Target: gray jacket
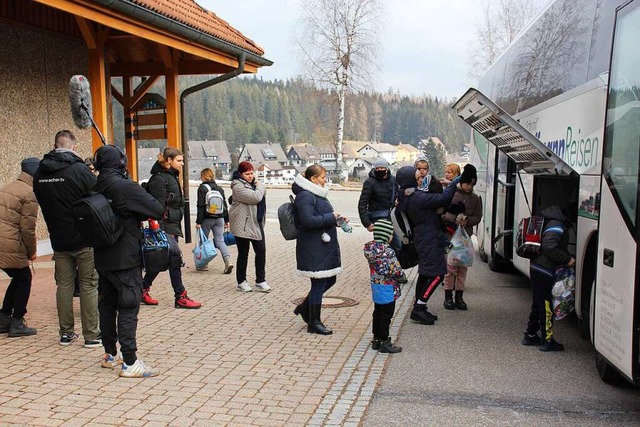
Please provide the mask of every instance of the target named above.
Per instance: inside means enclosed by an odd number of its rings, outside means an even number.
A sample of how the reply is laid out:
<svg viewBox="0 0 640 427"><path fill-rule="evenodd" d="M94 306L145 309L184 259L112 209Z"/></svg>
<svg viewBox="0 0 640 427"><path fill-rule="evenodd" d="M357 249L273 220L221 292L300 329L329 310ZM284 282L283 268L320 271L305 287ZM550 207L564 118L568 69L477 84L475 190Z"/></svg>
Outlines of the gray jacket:
<svg viewBox="0 0 640 427"><path fill-rule="evenodd" d="M261 230L265 227L266 214L260 225L258 222L258 205L265 195L266 191L264 184L256 179L254 189L251 184L241 179L233 179L231 183L232 197L232 203L229 209L229 218L230 230L235 236L247 239L256 240L263 240L263 234Z"/></svg>

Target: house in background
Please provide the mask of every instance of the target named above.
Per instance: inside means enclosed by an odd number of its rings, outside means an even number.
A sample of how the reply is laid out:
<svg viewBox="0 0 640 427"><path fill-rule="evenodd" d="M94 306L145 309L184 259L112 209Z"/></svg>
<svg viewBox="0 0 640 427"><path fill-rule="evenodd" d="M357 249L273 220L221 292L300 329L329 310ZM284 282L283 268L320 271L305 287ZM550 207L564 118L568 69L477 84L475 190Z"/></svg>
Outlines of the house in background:
<svg viewBox="0 0 640 427"><path fill-rule="evenodd" d="M290 146L286 154L290 165L295 167L301 171L305 169L312 164L321 162L321 157L316 146L306 145L298 145Z"/></svg>
<svg viewBox="0 0 640 427"><path fill-rule="evenodd" d="M262 164L260 164L256 171L256 178L265 184L276 185L292 185L296 175L299 173L295 166L288 165L282 166L276 162L269 162Z"/></svg>
<svg viewBox="0 0 640 427"><path fill-rule="evenodd" d="M373 168L373 164L377 158L373 157L373 158L369 157L369 158L362 157L355 160L351 165L348 170L350 178L354 178L363 180L367 178L370 172Z"/></svg>
<svg viewBox="0 0 640 427"><path fill-rule="evenodd" d="M226 141L222 140L216 140L212 141L188 141L189 168L189 173L190 179L200 180L200 171L205 168L212 168L217 174L221 173L223 177L228 177L231 173L231 156Z"/></svg>
<svg viewBox="0 0 640 427"><path fill-rule="evenodd" d="M368 143L358 150L358 154L362 157L367 158L384 158L390 165L395 163L397 154L397 147L393 145L386 143Z"/></svg>
<svg viewBox="0 0 640 427"><path fill-rule="evenodd" d="M260 164L265 164L268 162L275 162L279 163L281 167L288 165L289 161L280 144L268 142L269 143L253 144L245 144L242 149L239 156L239 162L247 161L252 163L256 170Z"/></svg>
<svg viewBox="0 0 640 427"><path fill-rule="evenodd" d="M442 142L438 137L428 137L428 138L420 140L417 147L419 151L423 154L427 152L426 151L427 144L431 143L435 144L436 148L440 149L445 155L445 157L448 153L448 152L445 146Z"/></svg>
<svg viewBox="0 0 640 427"><path fill-rule="evenodd" d="M420 151L419 149L410 144L405 144L401 143L396 146L397 150L396 159L396 163L409 163L414 164L420 155Z"/></svg>

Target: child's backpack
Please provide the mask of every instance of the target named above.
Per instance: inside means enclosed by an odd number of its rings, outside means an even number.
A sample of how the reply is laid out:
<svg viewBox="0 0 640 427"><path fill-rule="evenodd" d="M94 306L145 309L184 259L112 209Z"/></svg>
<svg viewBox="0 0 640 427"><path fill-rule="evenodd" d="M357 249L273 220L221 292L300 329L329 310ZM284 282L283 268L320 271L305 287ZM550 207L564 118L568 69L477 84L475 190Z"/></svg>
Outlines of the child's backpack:
<svg viewBox="0 0 640 427"><path fill-rule="evenodd" d="M295 201L294 197L290 194L289 199L290 201L283 204L278 208L278 218L281 232L285 240L294 240L298 237L299 231L295 221L296 209L294 201ZM314 208L316 204L316 199L314 195Z"/></svg>
<svg viewBox="0 0 640 427"><path fill-rule="evenodd" d="M523 258L532 259L538 256L541 251L541 245L542 235L544 228L544 218L540 216L532 216L530 217L522 218L520 221L516 238L516 251L517 255Z"/></svg>
<svg viewBox="0 0 640 427"><path fill-rule="evenodd" d="M124 230L120 221L113 211L107 198L102 193L96 193L84 197L74 204L73 208L76 230L80 234L84 247L103 248L113 245L120 237Z"/></svg>
<svg viewBox="0 0 640 427"><path fill-rule="evenodd" d="M208 190L205 196L206 212L210 216L224 214L224 199L221 193L217 190L213 189L207 184L203 184Z"/></svg>
<svg viewBox="0 0 640 427"><path fill-rule="evenodd" d="M391 212L391 218L394 228L395 235L399 237L402 244L400 248L396 248L396 255L401 266L404 269L412 268L418 264L418 256L414 245L412 228L413 228L410 220L405 212L400 212L394 207Z"/></svg>

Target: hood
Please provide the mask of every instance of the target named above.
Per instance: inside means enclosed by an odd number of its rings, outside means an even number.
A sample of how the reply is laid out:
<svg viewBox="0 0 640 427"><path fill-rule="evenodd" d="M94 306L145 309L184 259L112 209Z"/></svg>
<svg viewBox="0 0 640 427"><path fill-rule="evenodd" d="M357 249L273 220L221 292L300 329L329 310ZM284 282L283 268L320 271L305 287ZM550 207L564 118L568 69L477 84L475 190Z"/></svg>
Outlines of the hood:
<svg viewBox="0 0 640 427"><path fill-rule="evenodd" d="M126 169L127 159L122 150L112 145L105 145L96 150L94 166L99 172L107 169Z"/></svg>
<svg viewBox="0 0 640 427"><path fill-rule="evenodd" d="M152 167L150 173L151 175L155 174L164 170L161 163L157 161L156 161Z"/></svg>
<svg viewBox="0 0 640 427"><path fill-rule="evenodd" d="M303 176L303 174L298 174L295 178L294 182L292 185L292 192L296 195L302 191L306 190L318 196L323 198L327 198L329 189L328 187L322 187L310 181Z"/></svg>
<svg viewBox="0 0 640 427"><path fill-rule="evenodd" d="M381 258L385 252L387 245L379 242L373 241L368 241L364 246L364 256L370 263Z"/></svg>
<svg viewBox="0 0 640 427"><path fill-rule="evenodd" d="M542 210L540 214L546 219L551 220L557 220L567 224L571 222L568 219L563 213L561 209L558 205L551 205Z"/></svg>
<svg viewBox="0 0 640 427"><path fill-rule="evenodd" d="M412 188L417 186L417 182L416 180L415 173L416 169L412 166L404 166L397 171L396 176L396 184L402 189Z"/></svg>
<svg viewBox="0 0 640 427"><path fill-rule="evenodd" d="M66 149L56 149L46 154L40 164L39 169L41 173L47 174L59 171L69 167L75 163L82 162L84 165L84 161L73 151Z"/></svg>

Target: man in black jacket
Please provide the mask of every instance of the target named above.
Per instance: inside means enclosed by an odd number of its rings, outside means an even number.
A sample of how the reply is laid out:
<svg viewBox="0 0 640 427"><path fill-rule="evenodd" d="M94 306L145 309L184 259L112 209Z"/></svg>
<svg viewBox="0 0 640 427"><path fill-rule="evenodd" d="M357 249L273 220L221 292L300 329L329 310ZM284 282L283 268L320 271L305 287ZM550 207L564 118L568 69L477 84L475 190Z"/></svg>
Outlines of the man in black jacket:
<svg viewBox="0 0 640 427"><path fill-rule="evenodd" d="M137 348L136 339L137 323L142 294L142 281L140 246L142 235L138 223L149 218L160 219L163 215L163 206L140 186L128 179L126 170L127 160L123 151L111 144L98 149L96 153L95 167L99 171L97 187L97 191L108 199L114 212L120 219L125 231L116 243L111 246L96 250L96 265L99 275L99 301L100 323L105 351L101 364L105 368L115 368L118 364L122 364L121 377L131 377L140 378L158 375L158 372L145 365L136 355ZM121 353L117 349L116 345L119 340Z"/></svg>
<svg viewBox="0 0 640 427"><path fill-rule="evenodd" d="M94 264L94 248L84 246L75 228L75 220L72 207L81 197L93 191L96 185L96 179L82 159L76 153L76 138L69 130L61 130L55 136L54 150L46 154L34 176L33 185L35 194L42 211L49 232L51 244L54 252L56 290L56 302L59 321L60 345L68 346L79 337L74 331L74 316L73 307L74 285L76 273L79 279L82 332L85 342L84 346L88 348L96 348L101 346L98 314L98 282Z"/></svg>
<svg viewBox="0 0 640 427"><path fill-rule="evenodd" d="M361 222L365 228L372 232L374 222L379 219L390 219L390 211L395 205L395 179L390 172L388 163L384 158L380 158L375 161L367 179L364 183L358 203L358 211Z"/></svg>

